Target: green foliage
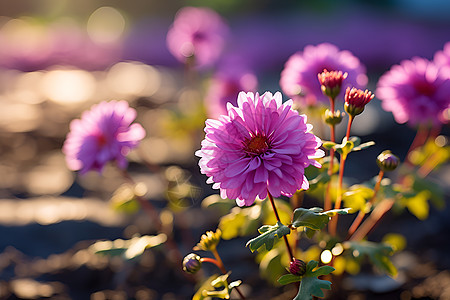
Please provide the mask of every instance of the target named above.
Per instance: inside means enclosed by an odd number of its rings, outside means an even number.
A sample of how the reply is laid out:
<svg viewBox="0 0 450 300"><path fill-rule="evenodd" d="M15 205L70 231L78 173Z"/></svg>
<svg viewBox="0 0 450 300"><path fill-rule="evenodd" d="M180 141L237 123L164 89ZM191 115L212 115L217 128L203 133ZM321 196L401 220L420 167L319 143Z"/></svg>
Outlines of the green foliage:
<svg viewBox="0 0 450 300"><path fill-rule="evenodd" d="M165 234L160 234L156 236L149 236L147 235L139 237L134 237L129 240L125 240L119 239L112 241L100 241L95 243L89 247L94 253L109 256L122 256L123 259L127 260L131 260L141 255L144 251L146 249L158 246L166 241L167 237Z"/></svg>
<svg viewBox="0 0 450 300"><path fill-rule="evenodd" d="M450 156L450 146L447 146L444 136L441 136L435 139L430 139L426 142L424 146L417 148L413 151L411 153L409 157L412 163L417 166L421 166L431 163L433 168L437 168L438 167L449 160Z"/></svg>
<svg viewBox="0 0 450 300"><path fill-rule="evenodd" d="M348 191L343 194L343 199L345 206L351 208L350 212L362 211L366 214L370 209L370 205L366 205L368 201L373 198L374 193L373 189L370 188L364 185L352 185Z"/></svg>
<svg viewBox="0 0 450 300"><path fill-rule="evenodd" d="M110 200L111 205L113 209L119 212L128 213L130 214L135 213L139 210L140 206L136 199L135 190L135 186L130 184L124 184L117 188L114 192Z"/></svg>
<svg viewBox="0 0 450 300"><path fill-rule="evenodd" d="M234 208L230 213L226 215L221 218L218 226L222 232L222 238L226 240L234 238L240 236L247 236L255 232L260 224L261 208L260 206L254 206L246 208Z"/></svg>
<svg viewBox="0 0 450 300"><path fill-rule="evenodd" d="M236 204L237 203L233 200L227 199L223 199L217 194L213 194L203 199L202 203L202 207L204 208L208 208L217 209L221 214L225 214L231 210Z"/></svg>
<svg viewBox="0 0 450 300"><path fill-rule="evenodd" d="M390 245L395 252L403 250L406 246L407 242L405 237L403 235L394 233L388 233L383 237L382 242L385 244Z"/></svg>
<svg viewBox="0 0 450 300"><path fill-rule="evenodd" d="M361 241L357 242L346 242L343 247L350 249L352 253L355 258L361 258L359 257L367 256L372 264L380 270L391 276L396 276L397 270L388 257L391 256L393 252L393 248L389 245L380 243L376 243L367 241Z"/></svg>
<svg viewBox="0 0 450 300"><path fill-rule="evenodd" d="M324 228L329 221L331 217L337 214L348 214L349 208L340 209L325 211L324 212L322 208L316 207L308 209L302 208L297 208L294 212L292 226L296 228L303 226L315 230L320 230Z"/></svg>
<svg viewBox="0 0 450 300"><path fill-rule="evenodd" d="M322 266L314 270L317 266L319 262L312 260L307 263L306 269L306 273L302 276L298 276L291 274L286 274L279 278L278 282L283 285L291 283L300 281L299 290L294 300L310 300L313 296L318 297L324 297L323 289L331 289L331 282L324 280L319 279L318 277L323 275L327 275L336 270L330 266Z"/></svg>
<svg viewBox="0 0 450 300"><path fill-rule="evenodd" d="M429 200L432 202L435 207L439 209L443 209L445 206L445 197L444 193L443 188L436 183L425 178L422 178L413 174L414 178L413 187L412 185L413 190L417 192L428 191L430 192L429 196Z"/></svg>
<svg viewBox="0 0 450 300"><path fill-rule="evenodd" d="M353 136L348 139L345 136L340 144L338 144L333 142L327 141L323 143L323 145L326 149L330 150L330 149L334 148L336 152L337 152L345 159L350 152L355 151L359 151L367 148L375 144L375 142L371 141L361 144L361 140L359 137Z"/></svg>
<svg viewBox="0 0 450 300"><path fill-rule="evenodd" d="M255 238L254 238L247 242L246 247L248 246L251 251L253 252L258 249L264 245L266 250L271 250L274 244L275 238L280 238L290 233L290 229L286 226L279 222L277 224L272 226L268 225L265 225L259 228L258 230L261 234Z"/></svg>
<svg viewBox="0 0 450 300"><path fill-rule="evenodd" d="M263 277L271 283L273 284L277 282L278 277L287 270L283 267L289 262L288 254L286 253L285 246L280 243L275 246L272 250L268 251L263 251L258 254L257 259L259 262L259 269L262 277Z"/></svg>
<svg viewBox="0 0 450 300"><path fill-rule="evenodd" d="M428 217L429 213L429 207L428 200L431 196L431 192L427 190L424 190L416 194L410 195L404 195L402 199L401 198L401 203L406 207L407 207L410 212L420 220L424 220Z"/></svg>

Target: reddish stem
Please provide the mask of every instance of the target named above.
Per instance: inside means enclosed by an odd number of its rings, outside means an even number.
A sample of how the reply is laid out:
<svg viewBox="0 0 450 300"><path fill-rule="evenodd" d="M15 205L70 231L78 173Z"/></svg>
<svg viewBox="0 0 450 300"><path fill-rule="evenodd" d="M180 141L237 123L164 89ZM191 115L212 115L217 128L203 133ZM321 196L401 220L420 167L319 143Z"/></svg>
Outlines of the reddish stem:
<svg viewBox="0 0 450 300"><path fill-rule="evenodd" d="M217 249L213 249L211 250L210 250L213 254L215 258L216 259L210 259L204 258L200 259L203 261L203 260L216 264L224 275L225 273L226 275L227 271L221 259L219 253L218 255ZM235 287L235 289L239 295L240 295L241 299L245 299L245 297L238 287Z"/></svg>
<svg viewBox="0 0 450 300"><path fill-rule="evenodd" d="M268 192L268 196L274 212L276 218L279 223L281 223L281 221L273 198L269 191ZM287 237L284 234L283 238L290 257L291 262L292 261L294 261L294 255L292 250L289 244Z"/></svg>
<svg viewBox="0 0 450 300"><path fill-rule="evenodd" d="M356 217L348 231L348 235L346 239L348 240L353 234L359 226L364 218L366 212L360 211L357 217ZM380 169L375 187L374 188L374 194L372 198L370 199L369 204L373 204L376 198L376 196L379 190L382 179L384 175L384 171Z"/></svg>

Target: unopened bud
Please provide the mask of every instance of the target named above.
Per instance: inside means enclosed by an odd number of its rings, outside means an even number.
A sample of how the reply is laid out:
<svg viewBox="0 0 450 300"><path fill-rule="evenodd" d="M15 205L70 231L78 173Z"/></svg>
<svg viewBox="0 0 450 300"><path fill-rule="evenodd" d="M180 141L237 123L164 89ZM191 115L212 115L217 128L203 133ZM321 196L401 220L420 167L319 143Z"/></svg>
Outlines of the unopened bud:
<svg viewBox="0 0 450 300"><path fill-rule="evenodd" d="M345 110L349 115L354 116L361 114L364 110L366 104L367 104L374 98L374 94L368 90L363 91L357 88L353 88L347 87L345 95L345 102L344 106Z"/></svg>
<svg viewBox="0 0 450 300"><path fill-rule="evenodd" d="M382 171L392 171L396 169L399 164L399 159L396 155L392 154L390 150L384 150L377 158L377 163L379 167Z"/></svg>
<svg viewBox="0 0 450 300"><path fill-rule="evenodd" d="M189 253L183 260L183 270L186 272L191 273L195 273L201 268L202 264L200 256L194 253Z"/></svg>
<svg viewBox="0 0 450 300"><path fill-rule="evenodd" d="M318 78L321 85L321 89L324 95L325 95L333 99L335 99L339 94L340 93L343 80L347 77L347 73L342 73L342 71L329 71L325 69L324 68L323 72L318 74Z"/></svg>
<svg viewBox="0 0 450 300"><path fill-rule="evenodd" d="M335 111L334 113L327 109L324 114L323 117L324 120L326 124L331 125L336 125L340 123L342 121L343 115L339 110Z"/></svg>
<svg viewBox="0 0 450 300"><path fill-rule="evenodd" d="M301 276L305 274L306 272L306 264L304 261L297 259L294 258L294 260L290 262L289 267L289 272L294 275Z"/></svg>

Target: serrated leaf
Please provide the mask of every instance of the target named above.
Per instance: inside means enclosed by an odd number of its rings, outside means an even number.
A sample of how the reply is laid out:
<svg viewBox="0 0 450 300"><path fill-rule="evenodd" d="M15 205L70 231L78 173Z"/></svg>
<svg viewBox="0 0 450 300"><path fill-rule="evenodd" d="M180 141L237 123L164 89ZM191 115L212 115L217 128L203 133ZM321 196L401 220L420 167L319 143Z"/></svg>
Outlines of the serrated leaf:
<svg viewBox="0 0 450 300"><path fill-rule="evenodd" d="M380 270L386 273L391 276L396 276L397 272L396 268L392 263L389 258L394 252L391 246L386 244L370 242L368 241L363 241L359 242L347 242L345 246L352 250L353 255L358 257L366 255L374 266L375 266Z"/></svg>
<svg viewBox="0 0 450 300"><path fill-rule="evenodd" d="M316 277L303 277L300 283L299 289L298 293L293 300L313 300L312 296L319 297L324 297L324 292L321 290L324 289L328 290L331 289L331 282L329 281L319 279Z"/></svg>
<svg viewBox="0 0 450 300"><path fill-rule="evenodd" d="M335 270L335 268L327 265L317 268L316 270L311 273L313 276L318 277L323 275L327 275L331 273Z"/></svg>
<svg viewBox="0 0 450 300"><path fill-rule="evenodd" d="M290 233L290 228L286 226L279 222L277 224L272 226L268 225L263 225L265 226L260 227L259 232L262 234L252 239L247 242L246 247L248 246L251 251L253 252L258 249L264 245L266 250L271 250L276 238L280 238Z"/></svg>
<svg viewBox="0 0 450 300"><path fill-rule="evenodd" d="M323 212L322 208L315 207L308 209L302 208L298 208L294 211L292 225L293 227L297 228L301 226L304 226L314 230L322 230L329 221L331 217L337 214L348 214L349 208L332 210Z"/></svg>
<svg viewBox="0 0 450 300"><path fill-rule="evenodd" d="M282 285L291 284L289 283L297 282L302 280L302 276L300 276L292 274L286 274L282 276L276 281Z"/></svg>

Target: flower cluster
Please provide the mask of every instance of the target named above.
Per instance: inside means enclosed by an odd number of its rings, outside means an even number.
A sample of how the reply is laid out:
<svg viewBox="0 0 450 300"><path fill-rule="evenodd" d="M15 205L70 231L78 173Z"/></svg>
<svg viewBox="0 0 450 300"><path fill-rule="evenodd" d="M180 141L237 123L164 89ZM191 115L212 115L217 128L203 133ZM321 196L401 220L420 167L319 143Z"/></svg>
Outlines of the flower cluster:
<svg viewBox="0 0 450 300"><path fill-rule="evenodd" d="M238 206L251 205L257 197L264 199L269 191L275 197L282 195L291 196L299 189L308 189L309 185L303 171L308 165L321 166L315 159L323 156L324 152L318 148L321 144L321 140L311 133L312 126L306 123L306 116L292 109L292 101L290 100L283 104L280 92L273 95L268 91L262 95L241 92L238 97L238 107L228 104L228 116L222 116L217 120L210 119L206 121L206 136L202 143L202 148L195 154L201 158L199 163L202 173L208 176L208 183L214 183L213 188L220 189L222 198L236 199Z"/></svg>

